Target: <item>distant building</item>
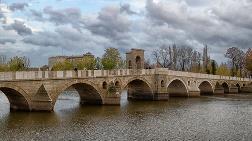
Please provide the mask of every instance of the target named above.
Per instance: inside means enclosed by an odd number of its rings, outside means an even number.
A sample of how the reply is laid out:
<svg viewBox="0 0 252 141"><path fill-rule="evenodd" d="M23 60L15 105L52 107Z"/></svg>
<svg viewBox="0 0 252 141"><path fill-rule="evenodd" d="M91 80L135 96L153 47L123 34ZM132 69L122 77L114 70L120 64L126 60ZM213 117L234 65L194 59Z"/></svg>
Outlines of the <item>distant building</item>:
<svg viewBox="0 0 252 141"><path fill-rule="evenodd" d="M48 61L49 70L51 70L54 65L58 63L62 63L66 61L69 61L73 63L76 63L80 61L86 56L93 57L94 59L94 55L92 55L89 51L88 53L78 56L54 56L49 58Z"/></svg>
<svg viewBox="0 0 252 141"><path fill-rule="evenodd" d="M126 53L126 57L127 67L129 69L144 69L144 50L140 49L131 49L131 51Z"/></svg>

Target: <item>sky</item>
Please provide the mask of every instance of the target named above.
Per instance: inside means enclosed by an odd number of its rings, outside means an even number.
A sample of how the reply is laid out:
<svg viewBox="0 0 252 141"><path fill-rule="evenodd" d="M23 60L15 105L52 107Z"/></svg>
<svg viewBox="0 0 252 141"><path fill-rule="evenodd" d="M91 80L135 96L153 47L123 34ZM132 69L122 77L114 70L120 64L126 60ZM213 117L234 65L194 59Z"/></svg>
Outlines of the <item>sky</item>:
<svg viewBox="0 0 252 141"><path fill-rule="evenodd" d="M252 46L252 0L0 0L0 55L5 55L8 57L17 56L27 56L30 60L32 66L40 66L47 64L49 56L70 55L80 55L89 52L101 57L104 52L105 48L112 47L118 48L123 53L133 48L140 48L146 50L146 58L152 58L151 52L161 46L168 46L174 44L191 46L201 53L205 44L208 45L211 58L219 62L225 61L224 54L229 47L239 47L245 51Z"/></svg>

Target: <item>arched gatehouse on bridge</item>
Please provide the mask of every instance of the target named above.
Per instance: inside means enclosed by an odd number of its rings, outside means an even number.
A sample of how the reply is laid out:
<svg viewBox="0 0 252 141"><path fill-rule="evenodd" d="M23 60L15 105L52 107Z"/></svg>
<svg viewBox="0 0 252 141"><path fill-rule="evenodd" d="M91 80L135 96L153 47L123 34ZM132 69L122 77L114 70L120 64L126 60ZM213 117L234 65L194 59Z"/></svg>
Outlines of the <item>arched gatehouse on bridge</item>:
<svg viewBox="0 0 252 141"><path fill-rule="evenodd" d="M170 81L170 84L169 82L167 88L168 94L172 97L187 97L189 96L188 91L188 90L187 86L183 80L179 79L174 79Z"/></svg>
<svg viewBox="0 0 252 141"><path fill-rule="evenodd" d="M29 96L28 95L25 91L18 87L13 85L8 85L8 84L6 85L0 85L0 91L2 91L8 99L10 104L10 109L13 110L20 110L29 111L31 110L30 105L30 101L32 101L28 99Z"/></svg>
<svg viewBox="0 0 252 141"><path fill-rule="evenodd" d="M241 86L238 82L236 85L236 86L238 89L238 93L242 92L241 91Z"/></svg>
<svg viewBox="0 0 252 141"><path fill-rule="evenodd" d="M141 69L142 68L141 64L142 60L141 62L141 57L139 56L137 56L135 60L136 62L136 67L137 69Z"/></svg>
<svg viewBox="0 0 252 141"><path fill-rule="evenodd" d="M123 88L124 89L128 90L127 91L128 96L127 96L129 100L133 99L140 100L153 100L154 98L154 96L151 85L144 79L142 78L132 78L134 79L130 79Z"/></svg>
<svg viewBox="0 0 252 141"><path fill-rule="evenodd" d="M199 87L200 91L200 95L213 95L214 91L214 89L212 85L209 81L204 81L200 83Z"/></svg>
<svg viewBox="0 0 252 141"><path fill-rule="evenodd" d="M58 93L54 96L53 100L53 104L55 107L55 104L60 94L62 94L62 93L70 88L76 90L80 98L80 103L83 104L91 104L99 105L103 104L103 99L101 95L101 93L98 89L94 83L87 81L75 81L67 84L62 87L58 87ZM106 84L102 83L103 86L100 87L107 87Z"/></svg>
<svg viewBox="0 0 252 141"><path fill-rule="evenodd" d="M224 90L224 94L228 94L230 90L229 86L227 82L223 82L225 83L222 83L222 86Z"/></svg>

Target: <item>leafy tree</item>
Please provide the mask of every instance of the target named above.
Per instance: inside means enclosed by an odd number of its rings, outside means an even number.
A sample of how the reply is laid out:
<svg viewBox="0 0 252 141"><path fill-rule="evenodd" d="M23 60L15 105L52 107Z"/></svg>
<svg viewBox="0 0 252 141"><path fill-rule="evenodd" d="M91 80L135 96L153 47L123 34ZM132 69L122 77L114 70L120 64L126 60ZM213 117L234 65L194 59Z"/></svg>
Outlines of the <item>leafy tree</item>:
<svg viewBox="0 0 252 141"><path fill-rule="evenodd" d="M67 60L63 62L59 62L53 65L52 70L55 71L71 70L75 69L73 68L75 67L73 63Z"/></svg>
<svg viewBox="0 0 252 141"><path fill-rule="evenodd" d="M230 76L231 74L230 70L227 65L227 64L222 63L217 69L216 72L217 75Z"/></svg>
<svg viewBox="0 0 252 141"><path fill-rule="evenodd" d="M77 68L80 69L94 70L96 67L96 58L95 60L94 56L90 55L85 55L87 56L84 56L82 60L77 63Z"/></svg>
<svg viewBox="0 0 252 141"><path fill-rule="evenodd" d="M8 65L6 64L0 64L0 72L4 72L9 70Z"/></svg>
<svg viewBox="0 0 252 141"><path fill-rule="evenodd" d="M16 56L12 58L11 57L10 61L8 61L9 70L12 71L22 71L27 70L30 66L30 61L27 57L23 56L25 57L20 57Z"/></svg>
<svg viewBox="0 0 252 141"><path fill-rule="evenodd" d="M214 76L216 74L217 68L217 64L215 60L211 60L211 72Z"/></svg>
<svg viewBox="0 0 252 141"><path fill-rule="evenodd" d="M106 70L110 70L115 69L119 67L119 64L121 60L121 58L119 50L115 48L107 48L105 51L105 53L102 58L102 64L104 69Z"/></svg>

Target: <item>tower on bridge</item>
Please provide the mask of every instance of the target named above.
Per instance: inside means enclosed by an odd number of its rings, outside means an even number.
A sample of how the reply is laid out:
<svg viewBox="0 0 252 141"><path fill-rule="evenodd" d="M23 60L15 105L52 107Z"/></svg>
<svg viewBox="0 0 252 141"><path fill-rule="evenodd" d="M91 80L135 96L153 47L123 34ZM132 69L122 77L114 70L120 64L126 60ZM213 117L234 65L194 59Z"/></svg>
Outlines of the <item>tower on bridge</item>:
<svg viewBox="0 0 252 141"><path fill-rule="evenodd" d="M131 51L126 53L127 68L130 69L144 69L144 50L140 49L131 49Z"/></svg>

